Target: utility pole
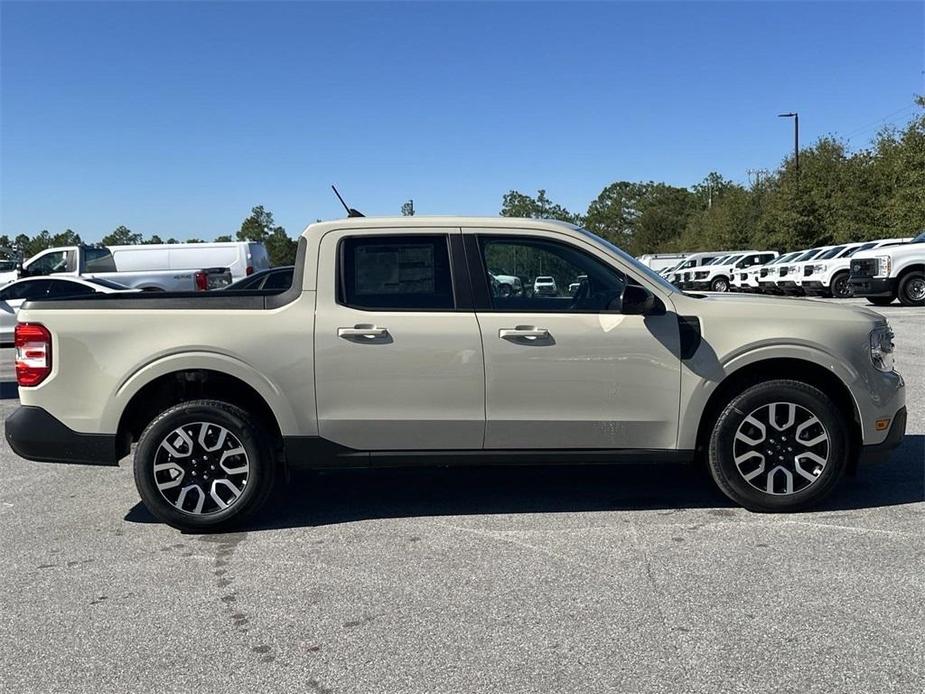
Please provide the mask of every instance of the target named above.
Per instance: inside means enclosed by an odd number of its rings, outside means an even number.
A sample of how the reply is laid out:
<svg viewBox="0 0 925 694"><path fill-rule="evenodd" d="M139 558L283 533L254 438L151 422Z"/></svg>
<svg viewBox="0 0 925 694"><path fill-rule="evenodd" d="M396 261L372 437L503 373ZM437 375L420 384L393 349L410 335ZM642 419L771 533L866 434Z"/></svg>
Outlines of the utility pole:
<svg viewBox="0 0 925 694"><path fill-rule="evenodd" d="M794 118L794 161L797 174L799 174L799 116L797 112L778 114L778 117L787 118Z"/></svg>
<svg viewBox="0 0 925 694"><path fill-rule="evenodd" d="M770 174L770 171L766 169L747 169L746 173L750 178L753 174L755 177L755 185L756 187L760 185L761 176L766 176Z"/></svg>

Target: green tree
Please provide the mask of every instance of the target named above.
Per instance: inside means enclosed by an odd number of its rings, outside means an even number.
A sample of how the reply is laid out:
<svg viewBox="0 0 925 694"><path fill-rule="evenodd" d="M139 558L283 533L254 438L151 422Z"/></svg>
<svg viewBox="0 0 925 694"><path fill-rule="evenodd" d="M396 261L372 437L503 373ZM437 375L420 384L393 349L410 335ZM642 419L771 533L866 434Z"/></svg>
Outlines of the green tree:
<svg viewBox="0 0 925 694"><path fill-rule="evenodd" d="M66 229L65 231L51 237L51 247L66 246L74 246L81 245L82 241L80 235L70 229Z"/></svg>
<svg viewBox="0 0 925 694"><path fill-rule="evenodd" d="M232 236L230 235L221 235L215 238L215 242L231 242L232 240Z"/></svg>
<svg viewBox="0 0 925 694"><path fill-rule="evenodd" d="M122 224L111 233L103 237L102 242L103 245L132 245L141 244L143 239L143 235L132 231Z"/></svg>
<svg viewBox="0 0 925 694"><path fill-rule="evenodd" d="M520 217L540 219L554 219L574 223L580 223L580 217L570 212L562 206L553 202L547 197L545 189L539 189L536 199L513 189L503 196L501 215L508 217Z"/></svg>
<svg viewBox="0 0 925 694"><path fill-rule="evenodd" d="M263 205L259 205L251 209L251 213L242 223L236 237L240 241L249 241L262 242L266 240L276 227L272 213L264 209Z"/></svg>
<svg viewBox="0 0 925 694"><path fill-rule="evenodd" d="M401 216L414 216L415 213L414 209L413 200L410 200L402 204L401 209Z"/></svg>
<svg viewBox="0 0 925 694"><path fill-rule="evenodd" d="M274 267L294 264L297 250L297 242L290 238L282 227L276 227L266 239L265 244L271 265Z"/></svg>
<svg viewBox="0 0 925 694"><path fill-rule="evenodd" d="M255 206L252 210L251 215L244 220L237 234L237 240L263 242L266 246L271 266L289 265L294 262L297 245L287 234L284 228L275 224L272 213L260 206Z"/></svg>

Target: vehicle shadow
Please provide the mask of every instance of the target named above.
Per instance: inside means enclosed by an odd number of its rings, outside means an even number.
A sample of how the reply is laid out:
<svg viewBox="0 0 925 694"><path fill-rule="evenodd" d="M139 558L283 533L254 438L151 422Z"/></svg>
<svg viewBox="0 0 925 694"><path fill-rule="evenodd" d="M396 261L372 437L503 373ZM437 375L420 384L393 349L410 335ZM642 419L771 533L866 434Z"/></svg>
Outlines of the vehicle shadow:
<svg viewBox="0 0 925 694"><path fill-rule="evenodd" d="M361 520L429 516L617 511L636 510L722 509L734 506L717 489L701 466L623 464L609 465L374 469L294 473L288 484L281 483L265 508L241 530L257 530L320 526ZM915 503L925 500L925 435L908 435L889 463L863 466L854 478L846 478L817 511L847 510ZM128 513L124 520L141 523L157 522L139 502Z"/></svg>

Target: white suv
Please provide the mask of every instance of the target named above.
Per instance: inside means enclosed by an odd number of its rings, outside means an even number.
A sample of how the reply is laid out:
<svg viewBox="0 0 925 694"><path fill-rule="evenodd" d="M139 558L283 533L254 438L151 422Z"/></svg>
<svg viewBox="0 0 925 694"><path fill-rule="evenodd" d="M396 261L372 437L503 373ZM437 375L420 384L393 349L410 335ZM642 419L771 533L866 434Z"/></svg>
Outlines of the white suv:
<svg viewBox="0 0 925 694"><path fill-rule="evenodd" d="M558 292L555 280L552 276L536 276L534 283L534 294L538 295L555 296Z"/></svg>

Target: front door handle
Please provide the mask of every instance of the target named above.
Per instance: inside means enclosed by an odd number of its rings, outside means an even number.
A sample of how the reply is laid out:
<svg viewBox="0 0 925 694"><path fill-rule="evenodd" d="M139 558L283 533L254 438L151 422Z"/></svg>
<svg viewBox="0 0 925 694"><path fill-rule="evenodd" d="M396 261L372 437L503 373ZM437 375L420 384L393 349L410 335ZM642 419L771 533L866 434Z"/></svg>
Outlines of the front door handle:
<svg viewBox="0 0 925 694"><path fill-rule="evenodd" d="M384 337L388 335L387 328L370 325L358 325L351 327L341 327L337 329L337 333L338 337L349 338L363 338L372 339Z"/></svg>
<svg viewBox="0 0 925 694"><path fill-rule="evenodd" d="M499 330L499 338L504 339L527 339L531 340L546 339L550 336L548 330L544 328L540 328L532 326L519 326L512 328Z"/></svg>

